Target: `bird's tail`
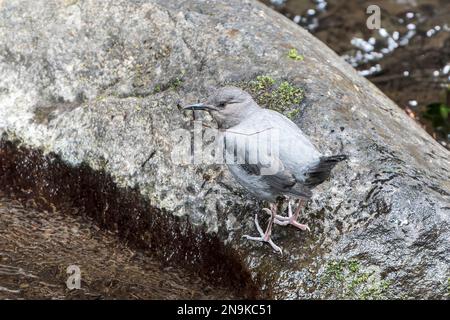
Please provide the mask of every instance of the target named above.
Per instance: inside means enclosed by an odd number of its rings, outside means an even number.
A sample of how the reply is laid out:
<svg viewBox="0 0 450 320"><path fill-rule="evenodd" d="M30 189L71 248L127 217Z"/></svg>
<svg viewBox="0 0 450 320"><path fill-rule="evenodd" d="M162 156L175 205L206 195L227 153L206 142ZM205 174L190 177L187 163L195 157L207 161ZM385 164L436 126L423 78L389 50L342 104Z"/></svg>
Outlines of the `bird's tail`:
<svg viewBox="0 0 450 320"><path fill-rule="evenodd" d="M318 166L315 168L319 171L323 171L329 173L338 163L347 159L348 159L348 155L336 155L332 156L329 156L321 157Z"/></svg>
<svg viewBox="0 0 450 320"><path fill-rule="evenodd" d="M348 159L348 155L337 155L333 156L329 156L321 157L319 163L315 166L309 169L306 175L306 179L305 183L308 187L312 188L320 184L327 179L330 174L331 170L336 166L336 164L344 160Z"/></svg>

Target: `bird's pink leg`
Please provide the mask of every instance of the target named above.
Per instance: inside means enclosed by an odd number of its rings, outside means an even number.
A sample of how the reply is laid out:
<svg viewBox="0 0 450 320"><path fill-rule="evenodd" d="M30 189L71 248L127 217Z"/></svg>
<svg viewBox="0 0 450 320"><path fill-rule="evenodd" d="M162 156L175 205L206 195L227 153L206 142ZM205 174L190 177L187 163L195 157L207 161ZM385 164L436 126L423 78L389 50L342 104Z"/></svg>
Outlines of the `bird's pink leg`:
<svg viewBox="0 0 450 320"><path fill-rule="evenodd" d="M300 211L303 209L305 201L304 200L300 200L294 214L292 214L292 209L290 200L288 203L288 217L286 217L278 215L275 216L274 223L278 225L285 226L290 224L302 230L306 230L310 231L310 229L307 225L303 224L301 224L297 221Z"/></svg>
<svg viewBox="0 0 450 320"><path fill-rule="evenodd" d="M265 232L264 233L262 229L260 226L258 221L257 214L255 214L255 223L257 230L260 235L259 237L255 237L247 235L242 236L249 240L259 241L266 242L277 252L282 253L282 249L273 242L271 238L272 227L273 225L277 210L277 209L276 205L272 204L270 206L270 210L266 208L262 209L265 210L263 211L270 212L271 216Z"/></svg>
<svg viewBox="0 0 450 320"><path fill-rule="evenodd" d="M306 230L310 231L310 228L305 224L301 224L297 221L300 211L304 212L303 211L305 202L304 200L300 200L295 212L293 216L290 217L290 224L302 230ZM289 208L290 206L290 202L288 206Z"/></svg>
<svg viewBox="0 0 450 320"><path fill-rule="evenodd" d="M271 217L268 224L266 228L266 231L264 235L264 240L267 241L269 240L271 235L272 229L273 224L276 213L277 207L276 209L276 205L272 204L270 205Z"/></svg>

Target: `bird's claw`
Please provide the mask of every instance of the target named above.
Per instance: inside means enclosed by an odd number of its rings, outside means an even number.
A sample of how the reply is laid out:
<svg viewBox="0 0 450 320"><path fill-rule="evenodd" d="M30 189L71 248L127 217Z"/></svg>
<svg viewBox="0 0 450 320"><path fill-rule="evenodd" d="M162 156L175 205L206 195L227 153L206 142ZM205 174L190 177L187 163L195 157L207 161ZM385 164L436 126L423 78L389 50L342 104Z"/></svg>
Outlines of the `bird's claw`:
<svg viewBox="0 0 450 320"><path fill-rule="evenodd" d="M297 219L297 216L293 215L292 210L291 204L289 201L288 206L288 216L275 215L274 223L278 225L283 226L292 225L297 228L304 231L311 231L308 225L299 223L296 219ZM263 211L264 211L270 215L271 213L269 209L264 208Z"/></svg>
<svg viewBox="0 0 450 320"><path fill-rule="evenodd" d="M308 231L309 232L311 231L308 225L304 224L301 224L296 221L290 221L290 224L304 231Z"/></svg>
<svg viewBox="0 0 450 320"><path fill-rule="evenodd" d="M272 248L275 252L282 254L282 249L274 243L270 236L271 235L266 234L260 226L258 221L257 214L255 214L255 225L260 236L258 237L248 235L244 235L242 236L248 240L264 242L268 243ZM264 209L269 210L269 209L264 208Z"/></svg>

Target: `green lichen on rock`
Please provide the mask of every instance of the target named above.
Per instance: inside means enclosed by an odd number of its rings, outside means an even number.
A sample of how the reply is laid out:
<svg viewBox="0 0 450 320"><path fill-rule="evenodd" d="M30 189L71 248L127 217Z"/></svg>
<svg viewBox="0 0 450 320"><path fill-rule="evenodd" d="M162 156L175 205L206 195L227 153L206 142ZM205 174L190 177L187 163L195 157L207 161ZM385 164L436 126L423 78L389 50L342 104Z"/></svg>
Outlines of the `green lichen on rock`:
<svg viewBox="0 0 450 320"><path fill-rule="evenodd" d="M161 85L157 84L154 86L153 93L155 94L161 92Z"/></svg>
<svg viewBox="0 0 450 320"><path fill-rule="evenodd" d="M253 89L258 90L265 90L269 88L273 85L275 84L275 80L271 77L266 75L261 75L263 76L258 76L256 79L256 81L251 82Z"/></svg>
<svg viewBox="0 0 450 320"><path fill-rule="evenodd" d="M184 81L182 76L180 76L172 79L166 83L161 84L159 83L156 84L153 88L153 94L156 94L167 90L171 90L176 91L182 86L183 82Z"/></svg>
<svg viewBox="0 0 450 320"><path fill-rule="evenodd" d="M268 75L261 75L256 77L256 79L246 82L241 82L235 85L250 93L257 103L261 106L281 113L291 119L295 118L300 113L299 105L302 101L304 97L304 90L292 84L288 81L278 81Z"/></svg>
<svg viewBox="0 0 450 320"><path fill-rule="evenodd" d="M374 269L361 267L361 266L357 260L334 260L336 261L331 261L327 264L320 280L320 286L341 299L351 299L374 300L382 299L386 298L391 284L389 280L381 279L379 273Z"/></svg>
<svg viewBox="0 0 450 320"><path fill-rule="evenodd" d="M180 77L176 77L176 78L170 81L169 84L169 88L175 91L182 85L183 81L184 80Z"/></svg>
<svg viewBox="0 0 450 320"><path fill-rule="evenodd" d="M297 50L298 49L293 48L289 50L288 55L289 58L292 59L296 61L302 61L304 60L304 56L299 54Z"/></svg>

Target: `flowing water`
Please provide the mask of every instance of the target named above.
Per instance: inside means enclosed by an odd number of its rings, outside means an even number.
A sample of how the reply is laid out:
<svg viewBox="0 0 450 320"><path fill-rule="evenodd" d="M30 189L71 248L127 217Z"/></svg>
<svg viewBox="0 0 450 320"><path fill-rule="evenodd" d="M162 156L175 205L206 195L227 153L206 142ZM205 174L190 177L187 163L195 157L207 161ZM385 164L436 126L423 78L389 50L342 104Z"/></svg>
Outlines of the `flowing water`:
<svg viewBox="0 0 450 320"><path fill-rule="evenodd" d="M11 199L0 192L0 230L5 231L0 234L0 299L227 299L237 297L229 290L214 286L181 268L165 265L137 250L133 250L118 240L116 235L99 229L93 222L86 219L55 210L48 211L38 208L34 200L25 202ZM77 266L81 272L81 281L79 290L70 286L76 282L69 281L69 288L66 283L73 271L67 270L68 266Z"/></svg>
<svg viewBox="0 0 450 320"><path fill-rule="evenodd" d="M357 1L337 0L261 0L265 3L307 29L349 62L363 75L376 85L389 97L405 110L409 116L415 119L437 140L444 146L450 149L450 0L361 0ZM378 5L381 11L381 22L380 29L369 30L366 24L369 14L365 12L370 5Z"/></svg>

